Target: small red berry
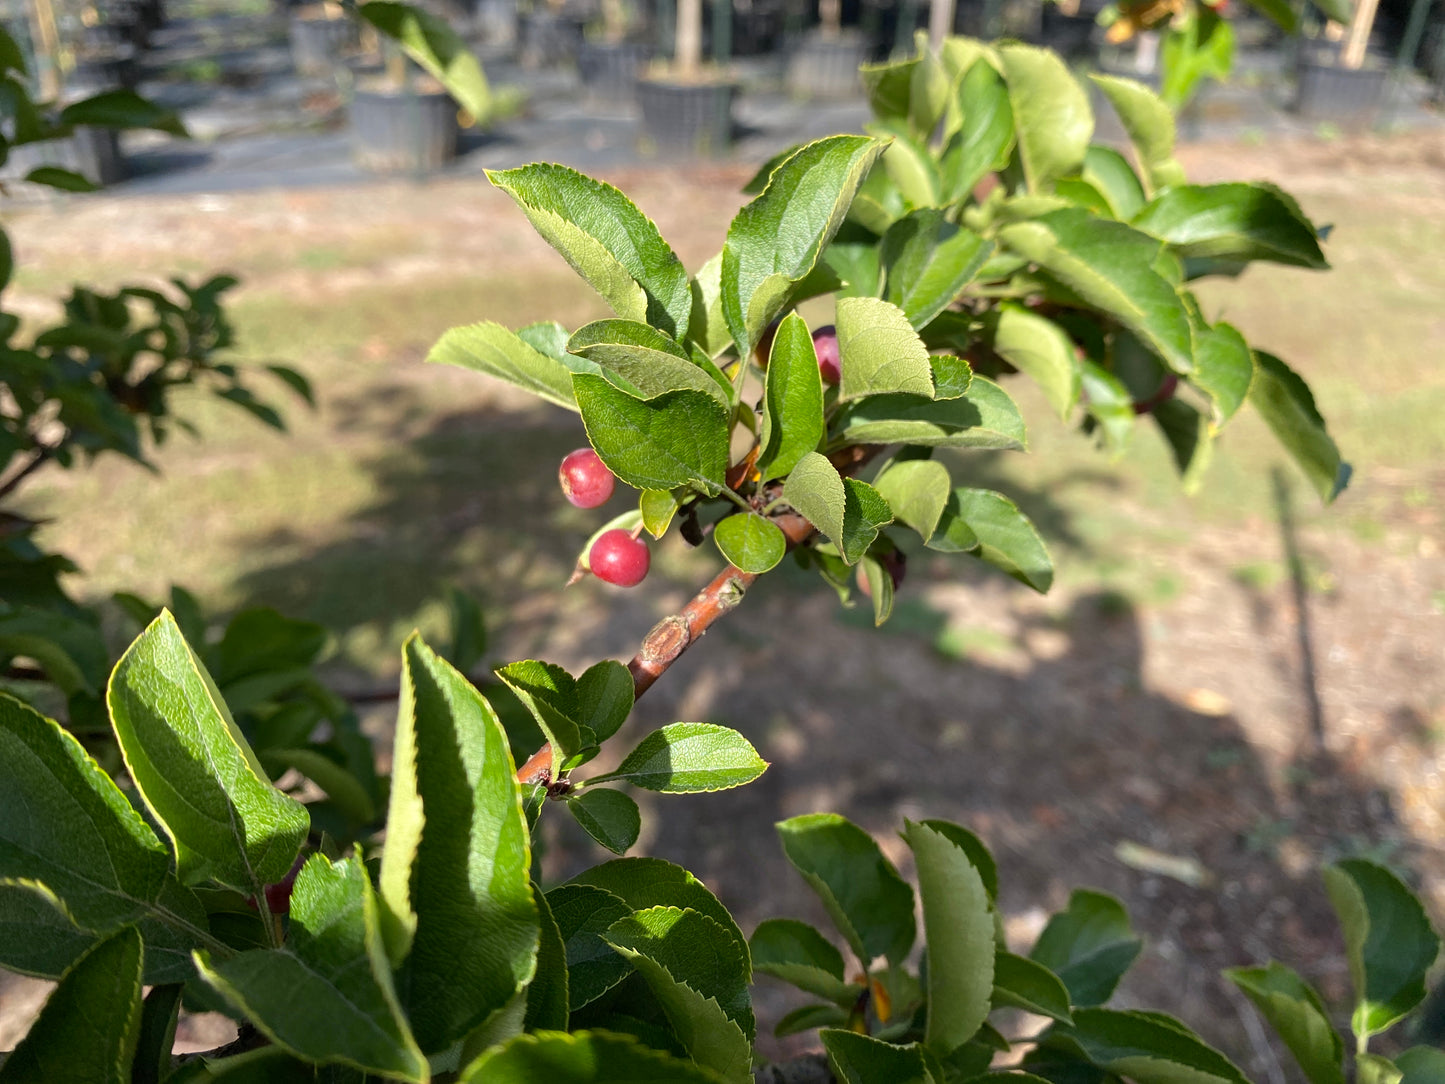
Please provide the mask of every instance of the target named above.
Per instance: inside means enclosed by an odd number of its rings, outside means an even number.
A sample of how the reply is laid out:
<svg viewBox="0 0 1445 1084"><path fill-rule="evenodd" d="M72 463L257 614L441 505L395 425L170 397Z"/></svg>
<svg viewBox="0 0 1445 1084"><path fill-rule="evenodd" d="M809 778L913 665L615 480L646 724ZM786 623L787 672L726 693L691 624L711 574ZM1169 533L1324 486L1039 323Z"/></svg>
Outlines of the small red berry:
<svg viewBox="0 0 1445 1084"><path fill-rule="evenodd" d="M821 376L824 382L831 385L838 385L841 375L839 346L835 327L830 324L813 331L812 336Z"/></svg>
<svg viewBox="0 0 1445 1084"><path fill-rule="evenodd" d="M646 544L626 530L617 528L605 532L596 539L589 553L588 563L593 574L604 581L618 586L631 587L641 583L650 569L650 554Z"/></svg>
<svg viewBox="0 0 1445 1084"><path fill-rule="evenodd" d="M570 453L563 459L559 468L559 480L564 494L570 503L579 508L595 508L607 502L612 496L615 485L615 478L594 450L590 447L578 449Z"/></svg>

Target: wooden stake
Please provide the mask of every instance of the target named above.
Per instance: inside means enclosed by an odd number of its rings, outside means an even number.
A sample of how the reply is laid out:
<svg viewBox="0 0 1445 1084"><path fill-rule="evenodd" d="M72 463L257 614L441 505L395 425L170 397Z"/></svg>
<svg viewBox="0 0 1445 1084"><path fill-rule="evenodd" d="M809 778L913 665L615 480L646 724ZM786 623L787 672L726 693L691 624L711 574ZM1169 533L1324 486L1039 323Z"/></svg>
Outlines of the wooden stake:
<svg viewBox="0 0 1445 1084"><path fill-rule="evenodd" d="M1341 56L1342 66L1348 69L1359 69L1363 64L1369 37L1377 12L1379 0L1361 0L1350 26L1349 34Z"/></svg>

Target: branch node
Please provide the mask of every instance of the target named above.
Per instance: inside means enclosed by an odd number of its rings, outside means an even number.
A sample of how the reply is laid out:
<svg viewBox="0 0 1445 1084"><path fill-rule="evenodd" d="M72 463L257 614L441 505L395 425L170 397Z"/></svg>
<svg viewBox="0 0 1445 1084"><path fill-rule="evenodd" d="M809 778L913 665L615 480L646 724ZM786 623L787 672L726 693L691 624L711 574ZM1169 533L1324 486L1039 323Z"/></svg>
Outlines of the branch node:
<svg viewBox="0 0 1445 1084"><path fill-rule="evenodd" d="M676 660L690 644L691 634L688 621L680 615L670 615L658 623L644 638L638 655L646 665L664 667Z"/></svg>

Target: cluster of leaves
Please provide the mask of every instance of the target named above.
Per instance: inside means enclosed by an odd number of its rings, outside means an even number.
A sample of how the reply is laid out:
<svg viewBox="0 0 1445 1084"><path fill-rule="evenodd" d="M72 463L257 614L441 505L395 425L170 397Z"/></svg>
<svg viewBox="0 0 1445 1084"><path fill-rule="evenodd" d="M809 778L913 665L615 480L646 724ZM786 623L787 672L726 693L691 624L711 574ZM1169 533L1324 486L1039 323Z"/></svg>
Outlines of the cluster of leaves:
<svg viewBox="0 0 1445 1084"><path fill-rule="evenodd" d="M589 831L620 852L636 837L637 808L628 797L599 783L627 783L665 794L717 790L752 781L767 767L743 737L720 726L679 722L648 735L613 770L579 785L519 779L504 728L485 696L416 636L406 643L384 846L350 856L313 816L323 805L304 805L272 784L266 770L297 767L297 755L251 747L217 684L246 696L245 668L269 651L304 655L313 630L260 610L238 617L204 661L164 610L121 657L108 686L109 720L134 792L122 791L67 730L0 693L0 965L61 980L33 1030L0 1071L0 1081L105 1066L93 1079L228 1079L231 1072L280 1074L306 1064L340 1064L377 1077L422 1081L443 1070L490 1081L499 1042L523 1033L581 1027L584 1010L614 1030L682 1036L691 1020L703 1046L737 1035L729 1077L748 1070L752 1032L746 940L718 901L685 871L656 859L617 859L545 894L531 884L531 832L547 794L564 801ZM551 738L557 765L582 763L624 722L632 707L632 679L618 663L602 663L575 681L558 667L525 661L499 672ZM264 1051L195 1062L173 1074L169 1039L181 1004L225 1011L256 1026L275 1046ZM645 1065L663 1058L617 1039L601 1038L598 1046ZM290 900L273 889L295 876ZM700 962L699 943L722 954Z"/></svg>
<svg viewBox="0 0 1445 1084"><path fill-rule="evenodd" d="M0 1081L43 1079L148 1080L675 1081L684 1084L743 1084L751 1079L756 1026L749 989L755 970L790 983L818 999L781 1020L779 1035L818 1027L834 1073L845 1084L1053 1084L1125 1078L1140 1084L1248 1084L1241 1071L1177 1020L1158 1013L1103 1008L1142 946L1118 900L1078 890L1025 957L1007 951L997 908L998 872L985 844L962 826L938 820L905 824L917 874L917 895L866 832L836 814L803 815L777 825L786 856L818 895L858 968L851 978L833 939L800 920L767 919L746 939L721 902L686 870L656 858L614 858L546 891L532 881L533 837L545 794L564 801L602 843L625 850L623 806L588 802L588 784L625 782L666 794L720 789L752 781L766 767L740 734L700 724L676 723L647 735L614 771L558 789L555 775L519 776L502 725L485 696L415 635L406 643L385 845L358 846L348 857L299 802L272 785L206 667L166 611L129 648L109 683L108 712L134 791L123 791L64 728L0 694L0 965L60 980L30 1032L0 1068ZM1354 859L1326 869L1326 887L1343 925L1354 988L1355 1079L1401 1084L1434 1084L1443 1068L1439 1051L1415 1049L1393 1062L1368 1052L1368 1041L1417 1007L1440 943L1417 899L1385 868ZM625 721L633 701L625 667L605 661L574 680L558 667L526 661L499 672L551 738L554 770L581 763ZM1345 1051L1317 994L1290 968L1273 963L1229 973L1294 1052L1311 1084L1342 1084ZM181 1006L222 1010L252 1025L268 1042L244 1051L177 1061L169 1049ZM1019 1008L1051 1021L1038 1035L1011 1043L989 1018ZM1018 1070L989 1072L995 1057L1021 1046ZM923 953L913 969L916 900L921 903ZM294 877L289 899L269 889Z"/></svg>
<svg viewBox="0 0 1445 1084"><path fill-rule="evenodd" d="M1247 401L1255 405L1327 500L1349 476L1303 381L1278 358L1250 347L1235 327L1207 320L1190 284L1207 275L1235 275L1254 260L1323 269L1316 230L1289 196L1268 184L1188 185L1173 154L1174 124L1167 105L1136 81L1097 78L1132 137L1138 168L1115 150L1093 144L1089 96L1054 54L1024 46L953 39L910 60L863 70L876 120L870 136L836 136L785 152L761 170L751 189L760 192L732 221L722 251L691 276L649 220L618 190L559 165L535 165L488 174L617 314L571 332L552 322L513 331L486 321L444 335L430 357L500 377L580 415L592 447L616 477L642 491L637 509L608 524L663 535L676 519L694 544L709 531L724 556L743 573L760 574L782 561L790 543L777 519L796 511L819 535L795 554L844 592L852 569L861 565L879 622L887 618L893 593L884 564L905 529L934 551L972 553L1040 591L1052 582L1051 559L1032 524L1004 494L953 483L965 461L936 458L941 449L1023 449L1025 421L997 378L1019 371L1035 381L1061 419L1076 417L1109 448L1122 449L1143 413L1160 427L1188 484L1199 484L1218 431ZM799 303L832 293L842 379L825 387ZM869 480L847 476L871 460Z"/></svg>
<svg viewBox="0 0 1445 1084"><path fill-rule="evenodd" d="M915 894L870 835L840 816L815 813L777 825L787 857L819 897L859 967L852 979L833 940L801 920L773 919L762 922L749 939L753 969L791 984L818 999L790 1013L776 1026L779 1035L817 1028L838 1079L846 1084L977 1082L1031 1084L1126 1078L1139 1084L1166 1084L1188 1078L1203 1084L1247 1084L1243 1073L1178 1020L1152 1011L1119 1011L1103 1007L1143 947L1119 901L1103 893L1076 889L1064 910L1052 916L1026 957L1008 952L997 907L998 873L983 841L960 825L934 819L906 825L902 837L914 855L925 948L916 974L906 964L916 939ZM1368 1040L1396 1024L1425 999L1425 976L1441 945L1420 903L1393 873L1366 860L1347 860L1324 869L1326 888L1343 928L1354 992L1354 1080L1420 1084L1441 1080L1445 1053L1419 1046L1393 1061L1368 1053ZM1344 1046L1318 993L1291 968L1274 963L1226 972L1276 1029L1311 1084L1341 1084L1346 1078ZM1014 1009L1049 1020L1044 1030L1022 1042L1010 1042L990 1018ZM996 1057L1012 1054L1017 1070L988 1072Z"/></svg>

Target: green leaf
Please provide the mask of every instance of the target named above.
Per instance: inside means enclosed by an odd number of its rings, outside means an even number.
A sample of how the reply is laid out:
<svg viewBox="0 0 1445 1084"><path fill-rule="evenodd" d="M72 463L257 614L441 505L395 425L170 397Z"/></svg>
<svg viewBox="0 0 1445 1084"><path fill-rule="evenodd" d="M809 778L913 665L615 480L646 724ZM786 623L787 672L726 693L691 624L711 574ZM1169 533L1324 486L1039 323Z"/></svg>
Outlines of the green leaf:
<svg viewBox="0 0 1445 1084"><path fill-rule="evenodd" d="M1401 1084L1403 1073L1390 1059L1380 1055L1365 1053L1358 1053L1355 1058L1355 1079L1358 1084Z"/></svg>
<svg viewBox="0 0 1445 1084"><path fill-rule="evenodd" d="M466 673L481 661L486 652L488 638L483 610L471 594L457 587L450 587L447 593L448 610L451 635L451 645L446 658L458 671Z"/></svg>
<svg viewBox="0 0 1445 1084"><path fill-rule="evenodd" d="M971 367L965 359L947 355L932 355L929 362L933 372L934 390L933 399L938 400L956 399L966 395L971 384L973 375ZM936 321L934 327L942 321Z"/></svg>
<svg viewBox="0 0 1445 1084"><path fill-rule="evenodd" d="M582 741L578 720L580 712L576 681L561 666L536 660L524 660L499 667L495 673L534 717L553 749L552 774L556 779L564 762L580 750Z"/></svg>
<svg viewBox="0 0 1445 1084"><path fill-rule="evenodd" d="M952 492L952 481L946 465L931 459L894 460L875 480L874 486L892 510L897 521L915 529L926 544L937 528Z"/></svg>
<svg viewBox="0 0 1445 1084"><path fill-rule="evenodd" d="M535 883L531 886L538 909L540 937L536 971L526 991L526 1006L523 1025L526 1031L565 1029L568 1021L569 1007L569 981L565 943L545 895Z"/></svg>
<svg viewBox="0 0 1445 1084"><path fill-rule="evenodd" d="M999 73L987 60L980 58L973 63L959 83L956 104L961 116L958 131L948 138L942 152L940 167L944 198L951 205L967 199L978 182L988 173L1004 167L1015 140L1014 120L1008 89Z"/></svg>
<svg viewBox="0 0 1445 1084"><path fill-rule="evenodd" d="M744 1082L750 1078L751 1038L755 1027L747 993L747 954L733 955L727 950L735 949L725 928L704 915L674 907L660 906L639 911L613 924L604 937L643 977L665 1012L673 1033L695 1062L730 1081Z"/></svg>
<svg viewBox="0 0 1445 1084"><path fill-rule="evenodd" d="M213 656L218 684L225 686L244 678L287 668L303 668L313 665L325 649L329 636L325 627L316 623L287 618L269 607L257 607L239 612L228 624L221 641L215 648Z"/></svg>
<svg viewBox="0 0 1445 1084"><path fill-rule="evenodd" d="M916 930L912 889L903 881L871 836L844 818L834 814L810 814L780 822L777 826L787 858L824 902L824 906L865 969L876 956L885 955L894 965L900 965L914 942Z"/></svg>
<svg viewBox="0 0 1445 1084"><path fill-rule="evenodd" d="M920 822L926 827L942 835L951 843L963 850L973 868L977 871L991 901L996 900L998 892L998 876L995 860L985 844L976 834L958 824L940 819L928 819Z"/></svg>
<svg viewBox="0 0 1445 1084"><path fill-rule="evenodd" d="M825 429L822 382L813 341L805 323L796 313L791 313L781 321L774 338L766 374L757 466L762 482L787 476L805 455L815 450L823 437Z"/></svg>
<svg viewBox="0 0 1445 1084"><path fill-rule="evenodd" d="M0 1084L27 1084L38 1081L84 1081L99 1084L129 1084L141 1022L142 938L134 927L125 927L93 947L67 971L49 997L29 1032L0 1067Z"/></svg>
<svg viewBox="0 0 1445 1084"><path fill-rule="evenodd" d="M1116 456L1126 448L1133 433L1137 417L1133 408L1133 399L1128 389L1113 373L1087 358L1081 365L1081 394L1091 419L1096 425L1103 444Z"/></svg>
<svg viewBox="0 0 1445 1084"><path fill-rule="evenodd" d="M887 275L884 299L903 311L913 329L921 329L958 298L978 273L994 249L993 244L977 234L948 221L944 210L922 209L913 212L893 224L883 238L881 256Z"/></svg>
<svg viewBox="0 0 1445 1084"><path fill-rule="evenodd" d="M1172 398L1154 407L1151 414L1169 444L1181 476L1182 487L1187 494L1197 493L1213 457L1215 431L1206 415L1184 400Z"/></svg>
<svg viewBox="0 0 1445 1084"><path fill-rule="evenodd" d="M1052 561L1034 526L1012 501L997 492L979 489L959 488L953 492L957 508L954 514L965 523L979 541L978 557L1041 593L1047 592L1053 580Z"/></svg>
<svg viewBox="0 0 1445 1084"><path fill-rule="evenodd" d="M910 135L906 125L882 122L867 126L870 133L881 138L892 138L882 156L881 163L886 175L900 195L905 208L925 208L940 205L942 182L938 165L929 149Z"/></svg>
<svg viewBox="0 0 1445 1084"><path fill-rule="evenodd" d="M570 1034L544 1031L517 1037L490 1051L469 1066L460 1078L461 1084L581 1084L724 1084L725 1078L704 1067L652 1049L625 1035L583 1031Z"/></svg>
<svg viewBox="0 0 1445 1084"><path fill-rule="evenodd" d="M763 193L743 208L731 222L722 256L721 278L723 314L741 357L746 358L769 322L784 308L795 285L804 279L842 223L856 191L885 144L867 137L834 136L804 146L774 170Z"/></svg>
<svg viewBox="0 0 1445 1084"><path fill-rule="evenodd" d="M1344 1084L1342 1040L1330 1022L1328 1013L1319 995L1294 970L1272 961L1265 967L1229 969L1223 974L1246 994L1288 1047L1311 1084Z"/></svg>
<svg viewBox="0 0 1445 1084"><path fill-rule="evenodd" d="M533 976L540 927L528 877L531 863L528 830L506 732L485 699L459 674L413 634L403 648L403 677L394 754L387 842L382 859L379 883L388 953L397 974L397 990L424 1052L442 1050L510 1001Z"/></svg>
<svg viewBox="0 0 1445 1084"><path fill-rule="evenodd" d="M1014 302L1002 302L988 328L992 336L991 346L997 354L1037 383L1056 413L1064 420L1078 401L1080 393L1080 369L1072 338L1056 323Z"/></svg>
<svg viewBox="0 0 1445 1084"><path fill-rule="evenodd" d="M1088 1008L1075 1011L1073 1027L1061 1032L1095 1065L1109 1073L1143 1084L1247 1084L1247 1079L1224 1055L1206 1044L1179 1022L1161 1014Z"/></svg>
<svg viewBox="0 0 1445 1084"><path fill-rule="evenodd" d="M1129 221L1144 205L1146 197L1140 180L1125 158L1115 149L1091 144L1085 156L1082 177L1105 197L1112 215L1122 221Z"/></svg>
<svg viewBox="0 0 1445 1084"><path fill-rule="evenodd" d="M656 539L660 539L666 532L680 506L677 496L670 490L642 490L639 499L639 510L644 528Z"/></svg>
<svg viewBox="0 0 1445 1084"><path fill-rule="evenodd" d="M905 121L909 118L913 86L913 77L922 59L915 57L889 63L863 64L858 71L868 98L870 110L875 119ZM927 133L919 133L922 137L932 133Z"/></svg>
<svg viewBox="0 0 1445 1084"><path fill-rule="evenodd" d="M493 111L492 93L480 63L445 19L409 4L378 0L370 0L357 7L357 13L380 33L396 42L409 57L440 82L462 108L477 121L488 121Z"/></svg>
<svg viewBox="0 0 1445 1084"><path fill-rule="evenodd" d="M1071 1023L1069 991L1061 980L1047 967L1031 959L1000 951L996 954L994 965L992 1002L996 1006L1001 1005L1014 1007L1067 1024Z"/></svg>
<svg viewBox="0 0 1445 1084"><path fill-rule="evenodd" d="M616 854L624 854L636 841L640 832L640 812L635 801L620 791L604 788L586 790L567 799L568 810L589 835L602 846Z"/></svg>
<svg viewBox="0 0 1445 1084"><path fill-rule="evenodd" d="M690 282L692 305L688 328L689 340L700 346L709 357L717 357L733 344L722 309L721 284L722 256L720 252L705 263Z"/></svg>
<svg viewBox="0 0 1445 1084"><path fill-rule="evenodd" d="M119 129L155 129L183 138L188 135L177 114L153 103L130 90L112 90L77 101L61 109L58 122L67 126L92 126Z"/></svg>
<svg viewBox="0 0 1445 1084"><path fill-rule="evenodd" d="M927 1047L942 1058L971 1039L988 1015L995 970L994 916L988 891L965 851L935 829L906 820L903 837L915 855L928 955L928 1015L925 1037Z"/></svg>
<svg viewBox="0 0 1445 1084"><path fill-rule="evenodd" d="M26 182L48 186L64 191L81 193L97 191L98 186L81 174L65 169L52 166L42 166L29 171L24 178Z"/></svg>
<svg viewBox="0 0 1445 1084"><path fill-rule="evenodd" d="M693 910L712 918L727 929L742 951L746 953L746 941L729 912L697 878L683 868L657 858L620 858L584 871L567 882L573 885L586 885L605 890L624 902L632 911L657 906L673 906Z"/></svg>
<svg viewBox="0 0 1445 1084"><path fill-rule="evenodd" d="M838 547L843 560L852 565L867 551L881 527L892 521L892 514L883 498L870 486L855 479L843 479L825 456L813 451L804 457L790 475L783 489L783 498Z"/></svg>
<svg viewBox="0 0 1445 1084"><path fill-rule="evenodd" d="M578 373L573 376L573 388L591 444L610 470L623 481L640 489L669 489L693 484L713 496L722 488L729 453L729 413L710 394L691 390L670 392L648 400L634 398L599 376Z"/></svg>
<svg viewBox="0 0 1445 1084"><path fill-rule="evenodd" d="M573 370L561 361L534 348L515 333L493 322L483 322L446 331L428 354L426 361L471 369L501 379L566 409L578 410L571 379ZM576 364L595 370L595 366L577 360Z"/></svg>
<svg viewBox="0 0 1445 1084"><path fill-rule="evenodd" d="M1247 0L1251 7L1273 21L1288 34L1294 35L1298 27L1298 13L1293 5L1286 0Z"/></svg>
<svg viewBox="0 0 1445 1084"><path fill-rule="evenodd" d="M711 395L725 410L729 405L729 397L712 377L692 361L685 349L665 334L646 324L624 319L606 319L587 324L572 335L568 344L569 351L601 366L604 371L616 374L626 383L617 385L637 398L649 399L668 392L689 389Z"/></svg>
<svg viewBox="0 0 1445 1084"><path fill-rule="evenodd" d="M37 881L12 878L0 880L0 964L7 969L31 976L57 978L95 943L95 935L79 927L63 902L45 885Z"/></svg>
<svg viewBox="0 0 1445 1084"><path fill-rule="evenodd" d="M591 730L597 741L601 742L615 734L631 713L634 702L634 681L626 666L614 660L604 660L588 668L576 682L578 722Z"/></svg>
<svg viewBox="0 0 1445 1084"><path fill-rule="evenodd" d="M974 376L962 396L946 400L927 400L917 396L889 395L870 397L845 410L841 416L842 437L850 443L903 443L931 447L970 447L1006 450L1026 447L1026 433L1023 419L1011 397L997 384L985 378Z"/></svg>
<svg viewBox="0 0 1445 1084"><path fill-rule="evenodd" d="M267 749L261 755L262 764L277 776L283 775L287 769L295 769L318 786L345 816L360 824L367 824L376 818L376 807L365 785L343 766L323 753L313 748Z"/></svg>
<svg viewBox="0 0 1445 1084"><path fill-rule="evenodd" d="M1066 984L1072 1005L1092 1008L1108 1000L1120 980L1142 950L1143 942L1133 933L1125 907L1114 896L1078 888L1071 895L1067 908L1051 916L1029 956L1050 969Z"/></svg>
<svg viewBox="0 0 1445 1084"><path fill-rule="evenodd" d="M1400 1084L1441 1084L1445 1079L1445 1050L1424 1046L1416 1046L1405 1051L1393 1060L1403 1074Z"/></svg>
<svg viewBox="0 0 1445 1084"><path fill-rule="evenodd" d="M180 983L153 986L144 999L135 1054L133 1060L131 1084L160 1084L172 1071L172 1052L183 987Z"/></svg>
<svg viewBox="0 0 1445 1084"><path fill-rule="evenodd" d="M428 1079L428 1065L411 1033L395 992L380 930L376 897L360 859L347 859L334 864L318 853L310 858L297 877L292 895L286 948L250 950L214 964L200 952L196 962L204 978L275 1043L310 1061L346 1064L362 1070L413 1081Z"/></svg>
<svg viewBox="0 0 1445 1084"><path fill-rule="evenodd" d="M1337 447L1329 435L1307 384L1279 358L1261 351L1255 351L1255 377L1249 392L1249 398L1285 449L1294 459L1324 501L1331 502L1347 485L1351 474L1351 466L1342 460Z"/></svg>
<svg viewBox="0 0 1445 1084"><path fill-rule="evenodd" d="M781 529L772 521L754 513L745 513L730 516L718 522L714 529L714 540L725 558L744 573L760 574L769 571L781 561L787 550L787 540Z"/></svg>
<svg viewBox="0 0 1445 1084"><path fill-rule="evenodd" d="M774 1027L774 1035L780 1038L819 1028L840 1026L847 1022L848 1013L834 1004L809 1004L789 1012L782 1017Z"/></svg>
<svg viewBox="0 0 1445 1084"><path fill-rule="evenodd" d="M1265 183L1229 183L1203 186L1179 185L1161 192L1132 219L1134 227L1168 242L1181 256L1189 258L1222 258L1242 261L1265 260L1292 266L1321 270L1329 266L1320 248L1314 226L1304 216L1295 201L1275 187Z"/></svg>
<svg viewBox="0 0 1445 1084"><path fill-rule="evenodd" d="M880 1084L885 1081L889 1084L943 1084L929 1072L922 1047L915 1043L900 1046L847 1030L826 1028L818 1032L834 1072L844 1084Z"/></svg>
<svg viewBox="0 0 1445 1084"><path fill-rule="evenodd" d="M1209 395L1213 405L1216 423L1221 426L1234 415L1247 399L1255 371L1254 355L1241 334L1233 326L1221 322L1196 335L1195 371L1191 380Z"/></svg>
<svg viewBox="0 0 1445 1084"><path fill-rule="evenodd" d="M837 949L813 927L803 922L790 919L769 919L759 924L749 941L753 971L765 973L844 1007L851 1006L859 993L858 987L845 981L844 961Z"/></svg>
<svg viewBox="0 0 1445 1084"><path fill-rule="evenodd" d="M1193 365L1193 346L1189 313L1175 286L1154 268L1163 243L1125 224L1095 217L1079 207L1050 212L1033 220L1004 226L999 235L1007 246L1036 263L1087 302L1115 316L1142 339L1176 372L1188 373Z"/></svg>
<svg viewBox="0 0 1445 1084"><path fill-rule="evenodd" d="M662 727L645 737L615 771L587 780L589 784L610 780L624 781L640 788L665 793L711 792L741 786L759 777L768 766L758 755L753 746L737 731L715 724L696 722L679 722Z"/></svg>
<svg viewBox="0 0 1445 1084"><path fill-rule="evenodd" d="M547 902L564 944L568 976L568 992L570 1011L574 1012L597 999L632 972L631 965L611 949L600 936L616 921L631 913L634 909L612 892L586 884L564 884L547 893Z"/></svg>
<svg viewBox="0 0 1445 1084"><path fill-rule="evenodd" d="M932 373L926 348L904 312L895 305L877 298L850 297L839 299L836 306L837 333L841 374L839 400L843 401L884 393L903 393L931 397L933 393Z"/></svg>
<svg viewBox="0 0 1445 1084"><path fill-rule="evenodd" d="M1356 1001L1352 1015L1352 1030L1361 1038L1386 1030L1425 999L1424 978L1439 952L1440 942L1421 903L1397 877L1382 866L1356 858L1326 866L1323 873L1328 894L1342 927Z"/></svg>
<svg viewBox="0 0 1445 1084"><path fill-rule="evenodd" d="M1174 157L1175 135L1174 116L1168 105L1146 86L1135 80L1092 73L1091 78L1108 99L1118 115L1133 146L1149 193L1175 185L1182 185L1185 179L1183 169Z"/></svg>
<svg viewBox="0 0 1445 1084"><path fill-rule="evenodd" d="M1078 171L1093 135L1093 118L1087 96L1057 53L1019 44L1003 44L997 47L1018 136L1018 156L1030 193L1048 192L1056 179Z"/></svg>
<svg viewBox="0 0 1445 1084"><path fill-rule="evenodd" d="M130 774L143 800L173 841L179 878L191 884L210 878L256 896L262 885L279 882L287 873L311 824L305 807L274 788L229 713L206 669L182 636L170 612L163 612L124 653L112 676L108 696L112 722Z"/></svg>

